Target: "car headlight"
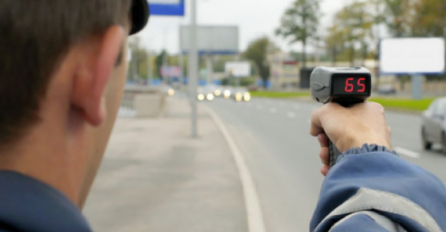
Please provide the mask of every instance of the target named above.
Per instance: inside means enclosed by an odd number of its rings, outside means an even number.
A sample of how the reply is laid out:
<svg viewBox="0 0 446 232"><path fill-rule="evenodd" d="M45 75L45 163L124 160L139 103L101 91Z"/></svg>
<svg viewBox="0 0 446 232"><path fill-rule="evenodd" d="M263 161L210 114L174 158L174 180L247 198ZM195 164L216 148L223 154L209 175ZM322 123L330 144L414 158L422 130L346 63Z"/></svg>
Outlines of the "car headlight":
<svg viewBox="0 0 446 232"><path fill-rule="evenodd" d="M198 98L199 101L203 101L205 98L204 94L198 94L197 98Z"/></svg>
<svg viewBox="0 0 446 232"><path fill-rule="evenodd" d="M251 100L251 96L250 93L245 93L244 95L244 99L247 103L248 102Z"/></svg>
<svg viewBox="0 0 446 232"><path fill-rule="evenodd" d="M221 90L218 90L218 89L214 91L215 96L218 97L221 95Z"/></svg>
<svg viewBox="0 0 446 232"><path fill-rule="evenodd" d="M230 98L231 94L231 91L229 90L225 90L223 94L225 95L223 96L227 99Z"/></svg>
<svg viewBox="0 0 446 232"><path fill-rule="evenodd" d="M243 95L241 93L237 93L235 96L235 100L238 102L242 101L243 99Z"/></svg>
<svg viewBox="0 0 446 232"><path fill-rule="evenodd" d="M206 99L209 101L213 101L214 99L214 95L210 93L211 94L207 94L206 97Z"/></svg>
<svg viewBox="0 0 446 232"><path fill-rule="evenodd" d="M169 89L167 93L169 94L167 95L171 97L174 96L175 92L175 90L171 89Z"/></svg>

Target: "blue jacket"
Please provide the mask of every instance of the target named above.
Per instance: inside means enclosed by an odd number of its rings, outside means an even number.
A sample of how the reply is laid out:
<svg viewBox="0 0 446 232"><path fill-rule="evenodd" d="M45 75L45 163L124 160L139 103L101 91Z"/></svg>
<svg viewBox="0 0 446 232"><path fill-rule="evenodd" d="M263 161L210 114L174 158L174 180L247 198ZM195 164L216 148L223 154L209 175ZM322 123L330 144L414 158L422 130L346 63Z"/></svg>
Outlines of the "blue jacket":
<svg viewBox="0 0 446 232"><path fill-rule="evenodd" d="M320 198L309 229L315 232L355 232L382 231L437 232L446 231L446 189L440 180L429 172L402 159L381 147L375 146L364 146L363 148L350 150L340 157L336 165L329 171L322 188Z"/></svg>
<svg viewBox="0 0 446 232"><path fill-rule="evenodd" d="M0 171L0 232L14 232L18 231L23 232L91 232L90 227L78 208L67 198L62 193L47 185L29 177L14 172Z"/></svg>

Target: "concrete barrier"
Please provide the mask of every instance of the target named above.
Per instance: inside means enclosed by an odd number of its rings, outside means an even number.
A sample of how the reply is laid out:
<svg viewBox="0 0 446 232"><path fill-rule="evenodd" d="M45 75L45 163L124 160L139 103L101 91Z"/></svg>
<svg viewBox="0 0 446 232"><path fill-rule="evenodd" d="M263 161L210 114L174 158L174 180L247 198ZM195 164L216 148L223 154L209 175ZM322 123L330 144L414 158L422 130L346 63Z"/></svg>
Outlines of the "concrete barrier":
<svg viewBox="0 0 446 232"><path fill-rule="evenodd" d="M135 111L136 117L141 118L155 118L160 117L163 115L166 104L166 97L164 92L162 89L150 87L142 86L127 86L124 92L124 96L122 106L123 107L129 108Z"/></svg>
<svg viewBox="0 0 446 232"><path fill-rule="evenodd" d="M137 94L134 98L134 108L136 112L136 116L140 118L146 118L148 117L153 118L158 117L160 116L163 109L163 104L162 95L160 94Z"/></svg>

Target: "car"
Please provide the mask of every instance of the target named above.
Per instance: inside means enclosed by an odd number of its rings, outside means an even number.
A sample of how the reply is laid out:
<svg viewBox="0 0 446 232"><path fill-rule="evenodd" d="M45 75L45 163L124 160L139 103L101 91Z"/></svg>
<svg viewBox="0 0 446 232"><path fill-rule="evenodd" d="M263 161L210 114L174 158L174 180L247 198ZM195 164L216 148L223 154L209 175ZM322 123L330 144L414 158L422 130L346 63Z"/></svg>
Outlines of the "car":
<svg viewBox="0 0 446 232"><path fill-rule="evenodd" d="M232 90L234 91L233 92L232 97L236 102L247 102L251 101L251 95L246 88L236 88Z"/></svg>
<svg viewBox="0 0 446 232"><path fill-rule="evenodd" d="M379 86L377 92L379 93L377 94L388 95L393 95L397 93L396 88L392 85L383 85Z"/></svg>
<svg viewBox="0 0 446 232"><path fill-rule="evenodd" d="M446 96L445 98L441 98L434 101L424 113L423 111L421 133L423 149L427 150L431 150L434 143L438 143L442 145L442 150L446 155Z"/></svg>
<svg viewBox="0 0 446 232"><path fill-rule="evenodd" d="M214 92L213 92L215 96L216 97L224 97L223 94L224 90L221 86L217 86L214 88Z"/></svg>
<svg viewBox="0 0 446 232"><path fill-rule="evenodd" d="M226 99L230 99L234 91L234 89L232 87L226 86L223 89L223 91L222 96Z"/></svg>
<svg viewBox="0 0 446 232"><path fill-rule="evenodd" d="M207 91L213 94L215 98L220 97L224 96L223 95L223 88L220 86L212 84L208 85L205 88Z"/></svg>
<svg viewBox="0 0 446 232"><path fill-rule="evenodd" d="M200 101L205 101L205 100L209 101L213 101L215 99L214 90L214 89L209 87L205 87L201 88L201 87L197 89L197 99Z"/></svg>

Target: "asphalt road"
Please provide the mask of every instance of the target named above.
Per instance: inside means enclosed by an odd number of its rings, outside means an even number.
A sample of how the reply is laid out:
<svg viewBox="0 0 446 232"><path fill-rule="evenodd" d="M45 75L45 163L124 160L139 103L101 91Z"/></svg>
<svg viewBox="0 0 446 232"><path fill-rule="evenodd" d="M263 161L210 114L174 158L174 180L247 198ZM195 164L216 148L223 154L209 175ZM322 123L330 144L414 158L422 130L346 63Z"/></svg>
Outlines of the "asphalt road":
<svg viewBox="0 0 446 232"><path fill-rule="evenodd" d="M255 182L264 216L267 231L279 231L283 232L308 231L310 220L317 201L323 178L319 173L320 163L318 156L318 142L308 134L311 112L321 105L306 101L288 100L254 99L249 103L237 103L231 100L216 99L216 101L203 103L217 113L242 152ZM393 112L387 112L387 119L392 129L393 145L403 158L427 169L435 174L446 184L446 156L439 151L427 152L422 150L420 135L420 127L421 119L418 115Z"/></svg>

